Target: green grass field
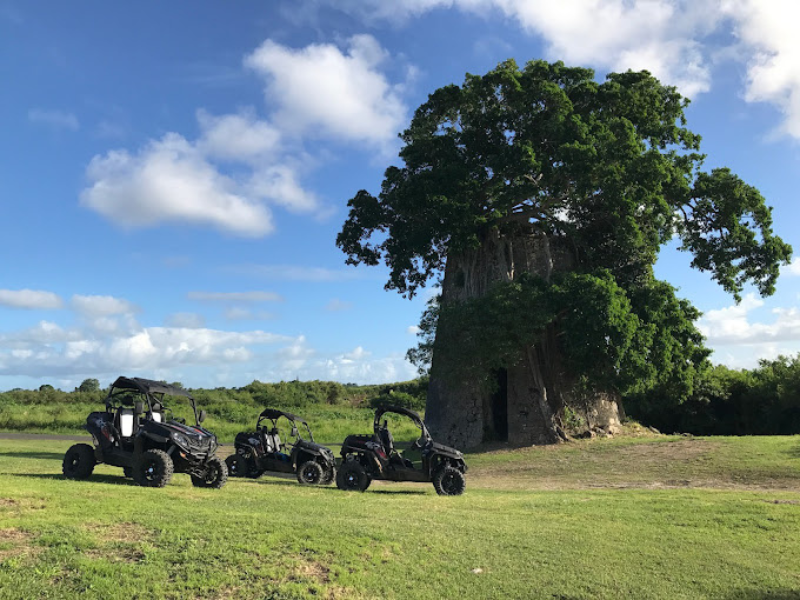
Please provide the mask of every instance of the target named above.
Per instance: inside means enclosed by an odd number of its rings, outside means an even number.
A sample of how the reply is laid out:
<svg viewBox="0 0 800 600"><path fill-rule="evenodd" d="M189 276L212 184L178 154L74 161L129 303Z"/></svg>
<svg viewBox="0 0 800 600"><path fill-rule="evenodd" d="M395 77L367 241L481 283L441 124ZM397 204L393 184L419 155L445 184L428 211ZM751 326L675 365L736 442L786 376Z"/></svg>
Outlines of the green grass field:
<svg viewBox="0 0 800 600"><path fill-rule="evenodd" d="M120 469L99 466L91 481L67 481L60 477L62 455L71 442L0 440L0 599L67 598L223 598L227 599L354 598L664 598L777 599L800 598L800 437L686 439L662 436L574 442L555 447L492 451L469 456L468 493L456 498L438 498L429 484L375 484L364 494L341 492L334 488L303 488L291 479L232 480L220 491L192 488L188 476L178 474L166 489L143 489L122 478Z"/></svg>
<svg viewBox="0 0 800 600"><path fill-rule="evenodd" d="M88 413L104 409L102 403L53 403L49 404L0 404L0 432L13 432L67 434L80 435L85 433L84 427ZM372 433L374 410L370 408L356 408L349 406L311 405L306 407L285 409L307 420L316 441L332 444L341 443L350 433ZM211 413L203 425L218 436L221 443L232 443L236 434L242 431L253 431L261 407L240 407L236 413L231 412L227 419ZM418 432L408 419L398 419L392 430L396 438L410 441L418 437ZM184 418L189 415L184 406Z"/></svg>

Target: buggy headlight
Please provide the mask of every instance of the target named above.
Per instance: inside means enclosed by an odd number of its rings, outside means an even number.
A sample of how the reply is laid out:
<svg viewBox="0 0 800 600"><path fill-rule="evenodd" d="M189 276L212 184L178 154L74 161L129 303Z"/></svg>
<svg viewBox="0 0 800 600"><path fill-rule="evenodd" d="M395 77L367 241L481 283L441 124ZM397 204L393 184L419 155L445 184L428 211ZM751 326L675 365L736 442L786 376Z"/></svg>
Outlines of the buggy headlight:
<svg viewBox="0 0 800 600"><path fill-rule="evenodd" d="M189 447L189 441L187 437L183 434L178 432L174 432L171 434L174 441L179 445L185 448Z"/></svg>

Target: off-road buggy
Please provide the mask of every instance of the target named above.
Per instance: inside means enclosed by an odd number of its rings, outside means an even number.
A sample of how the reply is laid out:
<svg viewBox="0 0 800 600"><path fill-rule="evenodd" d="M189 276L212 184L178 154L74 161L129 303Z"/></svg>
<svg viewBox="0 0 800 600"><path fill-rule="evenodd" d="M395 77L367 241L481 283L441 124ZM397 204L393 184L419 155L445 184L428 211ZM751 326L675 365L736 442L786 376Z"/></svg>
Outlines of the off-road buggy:
<svg viewBox="0 0 800 600"><path fill-rule="evenodd" d="M344 440L341 450L342 461L336 478L337 488L348 491L365 491L373 479L378 480L420 482L432 482L437 493L441 495L459 495L464 492L466 484L465 475L467 469L462 452L434 442L423 421L417 413L412 410L393 406L384 406L376 410L374 421L374 433L370 435L350 435ZM401 454L397 450L386 420L380 421L388 412L410 418L422 434Z"/></svg>
<svg viewBox="0 0 800 600"><path fill-rule="evenodd" d="M256 478L266 472L287 473L295 473L299 482L308 485L333 483L336 473L334 453L326 447L314 442L310 428L305 420L293 414L276 409L266 408L258 417L255 431L238 433L235 439L235 452L225 459L230 476L244 476ZM290 426L291 449L281 440L279 426L283 427ZM309 438L305 440L298 430L298 424L302 424Z"/></svg>
<svg viewBox="0 0 800 600"><path fill-rule="evenodd" d="M66 452L63 463L63 476L72 479L85 479L90 477L96 464L102 463L123 468L125 475L145 487L164 487L175 473L188 473L196 487L221 488L227 480L227 469L225 464L216 454L218 443L216 436L199 425L205 420L205 411L198 411L192 395L181 388L148 379L120 377L112 384L105 401L105 411L90 413L84 427L93 437L94 447L87 444L75 444ZM189 425L163 404L165 396L187 399L195 425Z"/></svg>

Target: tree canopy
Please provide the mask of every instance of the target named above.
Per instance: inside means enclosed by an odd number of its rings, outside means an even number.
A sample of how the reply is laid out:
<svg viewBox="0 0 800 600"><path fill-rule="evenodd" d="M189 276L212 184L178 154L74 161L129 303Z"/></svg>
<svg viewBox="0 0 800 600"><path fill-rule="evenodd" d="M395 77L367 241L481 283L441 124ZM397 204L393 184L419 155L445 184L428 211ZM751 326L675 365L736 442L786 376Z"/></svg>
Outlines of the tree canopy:
<svg viewBox="0 0 800 600"><path fill-rule="evenodd" d="M586 271L596 267L611 269L618 280L634 278L655 261L659 247L678 234L684 250L694 253L693 266L707 272L737 299L747 281L753 283L762 294L772 294L780 263L789 260L791 248L771 232L771 212L760 193L725 168L701 172L700 138L685 127L684 109L689 103L672 87L663 85L646 71L609 74L603 83L596 82L593 70L534 60L521 69L510 59L483 76L468 75L462 86L450 85L438 89L417 109L409 128L401 135L404 145L399 155L405 165L388 167L378 198L362 189L349 201L350 215L336 241L351 264L386 262L392 271L386 287L409 296L442 270L448 254L479 246L487 229L521 223L549 234L568 234Z"/></svg>
<svg viewBox="0 0 800 600"><path fill-rule="evenodd" d="M693 322L700 314L688 301L676 299L674 287L654 279L652 267L662 246L677 236L682 250L693 253L692 266L707 273L738 300L746 284L753 284L762 296L773 294L780 264L789 262L792 248L773 233L771 211L761 194L725 167L704 172L699 137L687 128L684 111L689 101L645 71L609 74L603 82L596 81L592 70L533 60L521 69L510 59L485 75L467 75L463 84L440 87L416 111L409 127L402 135L401 165L388 167L378 197L362 189L349 201L350 213L336 241L351 265L386 263L391 272L386 287L410 297L432 279L440 277L448 259L479 248L493 231L503 237L522 230L567 241L574 259L574 269L547 279L527 275L497 284L485 297L455 306L431 307L422 320L423 344L409 356L423 362L429 356L438 321L446 311L451 324L442 343L465 360L449 360L452 365L482 366L487 373L518 361L520 349L540 338L547 327L558 325L558 339L572 368L597 386L634 390L657 384L666 389L676 381L690 386L693 373L709 355Z"/></svg>

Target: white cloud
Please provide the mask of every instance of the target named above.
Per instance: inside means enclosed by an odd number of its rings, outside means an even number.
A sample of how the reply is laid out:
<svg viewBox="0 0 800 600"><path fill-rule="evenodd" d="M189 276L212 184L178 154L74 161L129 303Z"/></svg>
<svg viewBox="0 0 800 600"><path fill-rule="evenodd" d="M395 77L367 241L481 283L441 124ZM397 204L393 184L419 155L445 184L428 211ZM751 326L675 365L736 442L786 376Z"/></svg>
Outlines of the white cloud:
<svg viewBox="0 0 800 600"><path fill-rule="evenodd" d="M379 68L389 55L372 36L362 35L349 38L345 52L331 44L316 44L293 50L269 39L244 59L245 67L265 79L266 91L274 112L261 119L251 107L234 113L215 115L201 108L196 113L200 134L194 141L174 131L149 142L135 153L121 148L93 157L86 170L88 185L81 195L81 204L125 227L150 227L166 223L205 225L242 237L261 237L275 230L270 206L279 206L298 214L311 213L320 219L329 214L316 195L305 188L301 177L314 166L314 159L303 150L307 138L334 137L333 142L365 142L386 151L396 145L396 136L406 121L406 108L401 99L403 84L392 85ZM406 77L414 77L411 68Z"/></svg>
<svg viewBox="0 0 800 600"><path fill-rule="evenodd" d="M413 335L417 335L421 330L419 326L414 325L407 327L407 333Z"/></svg>
<svg viewBox="0 0 800 600"><path fill-rule="evenodd" d="M709 89L710 73L703 54L703 48L698 39L710 33L719 18L712 2L662 0L577 0L559 3L518 0L495 0L494 4L505 14L518 20L526 30L543 36L549 45L548 54L570 63L598 65L616 70L647 69L666 83L677 85L682 92L690 97Z"/></svg>
<svg viewBox="0 0 800 600"><path fill-rule="evenodd" d="M280 366L279 369L282 373L288 374L286 378L291 378L300 377L299 370L304 368L312 357L316 354L316 351L308 346L305 336L300 336L291 344L285 347L276 353L276 357Z"/></svg>
<svg viewBox="0 0 800 600"><path fill-rule="evenodd" d="M417 370L400 355L392 355L380 358L372 358L370 353L358 346L354 351L329 358L314 365L313 372L317 378L347 382L350 381L358 383L384 383L410 380L418 376Z"/></svg>
<svg viewBox="0 0 800 600"><path fill-rule="evenodd" d="M742 56L746 57L747 67L747 84L745 99L751 102L769 102L778 106L785 116L781 132L800 139L800 46L797 39L797 24L800 20L800 5L794 0L723 0L722 5L723 11L735 20L735 32L742 45Z"/></svg>
<svg viewBox="0 0 800 600"><path fill-rule="evenodd" d="M301 185L297 171L293 167L286 164L265 166L254 172L246 185L246 190L255 197L263 198L282 206L291 212L298 213L307 213L319 209L319 202L316 196Z"/></svg>
<svg viewBox="0 0 800 600"><path fill-rule="evenodd" d="M64 329L55 323L47 321L40 321L36 326L17 332L0 334L0 349L5 348L31 350L36 347L62 343L69 341L75 341L81 337L75 333Z"/></svg>
<svg viewBox="0 0 800 600"><path fill-rule="evenodd" d="M266 381L299 379L304 380L328 380L366 384L371 383L381 383L410 380L418 376L416 368L405 360L404 356L397 354L380 357L374 357L371 352L360 346L348 352L323 355L311 348L304 337L300 337L293 344L278 351L269 362L272 366L268 370L254 373L253 377Z"/></svg>
<svg viewBox="0 0 800 600"><path fill-rule="evenodd" d="M781 268L781 274L785 276L800 276L800 258L796 258L788 265Z"/></svg>
<svg viewBox="0 0 800 600"><path fill-rule="evenodd" d="M190 143L179 134L169 133L160 140L151 142L135 156L125 151L112 151L103 156L94 156L87 169L87 175L91 185L81 194L81 203L122 225L132 227L152 226L164 222L184 222L214 226L224 231L248 237L262 236L274 230L269 209L258 202L239 193L236 182L221 173Z"/></svg>
<svg viewBox="0 0 800 600"><path fill-rule="evenodd" d="M707 337L708 343L711 347L762 344L784 342L800 342L800 310L796 308L773 308L770 312L773 316L772 322L756 322L753 318L752 312L764 306L764 301L752 294L747 294L740 304L716 310L707 311L698 322L698 328Z"/></svg>
<svg viewBox="0 0 800 600"><path fill-rule="evenodd" d="M716 0L571 0L567 2L551 2L544 0L402 0L390 3L381 1L328 0L324 2L352 14L357 14L369 20L383 19L399 23L432 10L453 8L487 17L499 13L515 21L527 32L543 37L548 46L547 55L572 64L593 65L618 71L647 69L668 84L675 85L686 95L690 97L710 89L710 74L701 40L711 33L722 18Z"/></svg>
<svg viewBox="0 0 800 600"><path fill-rule="evenodd" d="M202 109L197 112L197 118L203 134L198 142L198 149L207 157L236 161L246 161L259 160L280 150L281 134L272 124L257 118L253 110L248 110L233 114L214 116Z"/></svg>
<svg viewBox="0 0 800 600"><path fill-rule="evenodd" d="M295 342L295 338L261 331L234 332L202 328L174 327L142 327L126 333L118 332L113 337L97 336L90 330L65 330L53 324L44 322L35 328L0 336L0 375L33 376L76 375L90 373L96 375L144 370L150 373L168 371L183 366L204 366L247 361L253 357L255 349L261 346Z"/></svg>
<svg viewBox="0 0 800 600"><path fill-rule="evenodd" d="M128 328L103 333L91 328L64 328L44 320L35 327L8 334L0 334L0 378L32 377L51 381L55 378L80 381L89 375L108 382L121 373L142 375L161 379L185 381L194 387L211 387L222 384L238 385L256 378L266 381L294 379L310 380L314 379L364 383L378 383L413 379L417 371L399 354L377 357L360 345L347 352L322 354L312 347L304 336L293 337L256 330L238 332L198 327L144 327L133 324Z"/></svg>
<svg viewBox="0 0 800 600"><path fill-rule="evenodd" d="M113 315L130 314L138 311L138 307L126 300L117 298L110 296L101 296L97 295L91 296L77 295L73 295L71 302L73 309L82 314L89 317L101 317Z"/></svg>
<svg viewBox="0 0 800 600"><path fill-rule="evenodd" d="M317 0L316 5L329 5L369 21L384 20L400 23L435 9L457 9L490 17L498 12L515 21L525 30L542 38L548 46L547 53L550 58L612 70L647 69L668 84L677 85L683 94L691 97L710 89L712 57L726 55L745 63L746 77L744 98L750 102L767 102L775 105L785 114L780 133L800 139L800 46L797 42L796 23L800 21L800 4L795 0L571 0L567 2L552 2L545 0L398 0L394 2L379 0ZM734 34L739 41L736 48L722 45L727 43L720 34Z"/></svg>
<svg viewBox="0 0 800 600"><path fill-rule="evenodd" d="M192 291L187 294L188 299L193 300L212 302L277 302L284 300L278 293L262 291L238 292L210 292Z"/></svg>
<svg viewBox="0 0 800 600"><path fill-rule="evenodd" d="M389 55L371 35L357 35L349 38L347 50L343 51L331 44L315 44L299 49L288 48L269 39L245 59L246 65L266 78L266 101L278 103L275 122L300 133L316 135L322 133L336 138L383 145L394 139L406 121L406 108L397 91L378 68Z"/></svg>
<svg viewBox="0 0 800 600"><path fill-rule="evenodd" d="M56 294L52 292L26 289L18 290L0 289L0 306L23 309L60 309L63 305L61 298Z"/></svg>
<svg viewBox="0 0 800 600"><path fill-rule="evenodd" d="M59 110L48 110L35 108L28 111L28 120L33 123L47 126L54 129L77 131L80 126L77 117L72 113Z"/></svg>

